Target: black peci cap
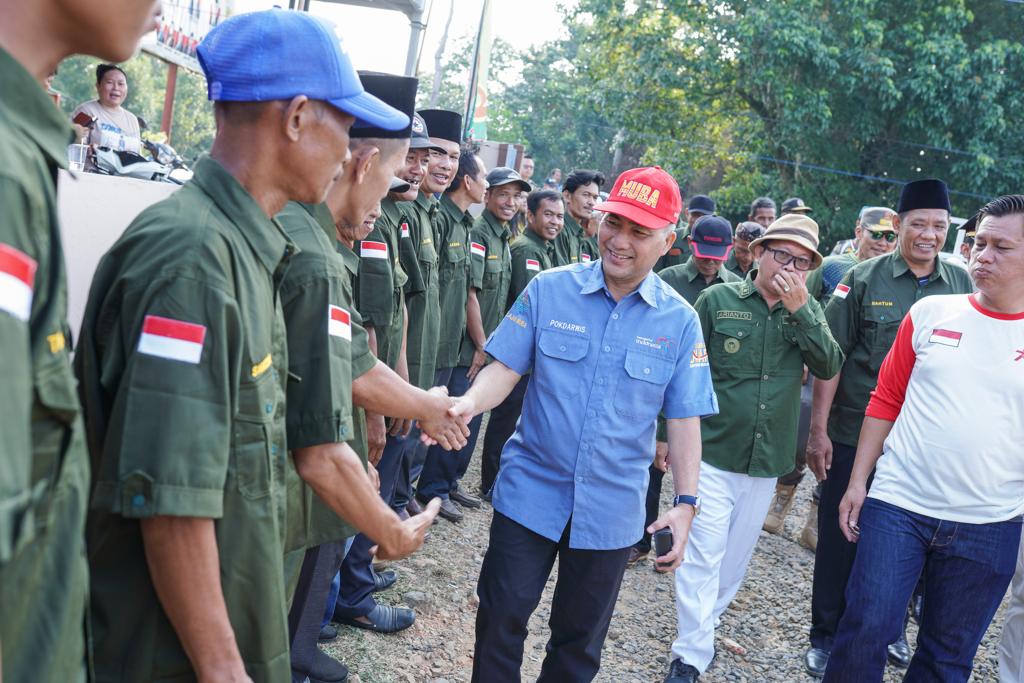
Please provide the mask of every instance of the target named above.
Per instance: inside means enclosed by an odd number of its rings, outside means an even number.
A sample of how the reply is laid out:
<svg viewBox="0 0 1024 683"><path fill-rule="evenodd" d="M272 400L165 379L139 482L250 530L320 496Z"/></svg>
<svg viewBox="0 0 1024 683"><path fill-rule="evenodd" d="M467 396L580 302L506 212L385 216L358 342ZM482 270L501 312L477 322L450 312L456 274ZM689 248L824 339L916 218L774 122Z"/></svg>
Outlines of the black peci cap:
<svg viewBox="0 0 1024 683"><path fill-rule="evenodd" d="M701 213L707 215L714 214L716 210L716 203L709 197L705 195L700 194L692 196L687 206L687 211L691 213Z"/></svg>
<svg viewBox="0 0 1024 683"><path fill-rule="evenodd" d="M462 115L452 111L437 109L428 109L417 112L423 119L431 137L445 140L461 144L463 137L462 125L463 121Z"/></svg>
<svg viewBox="0 0 1024 683"><path fill-rule="evenodd" d="M411 120L415 112L415 98L419 80L415 78L375 72L359 71L359 77L365 91L410 117L410 125L398 130L387 130L369 125L358 119L349 132L351 138L379 138L400 139L409 138L411 134Z"/></svg>
<svg viewBox="0 0 1024 683"><path fill-rule="evenodd" d="M917 209L941 209L951 212L951 206L947 186L941 179L925 179L909 182L903 187L896 213L902 214Z"/></svg>

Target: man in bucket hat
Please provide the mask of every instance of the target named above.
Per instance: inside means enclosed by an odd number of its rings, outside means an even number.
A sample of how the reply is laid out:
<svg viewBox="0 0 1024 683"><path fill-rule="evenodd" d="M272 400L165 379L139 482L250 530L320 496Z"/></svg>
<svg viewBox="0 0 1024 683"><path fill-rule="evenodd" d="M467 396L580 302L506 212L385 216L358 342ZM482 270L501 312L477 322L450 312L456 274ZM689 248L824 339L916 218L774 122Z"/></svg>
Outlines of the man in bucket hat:
<svg viewBox="0 0 1024 683"><path fill-rule="evenodd" d="M652 269L671 244L682 201L676 183L661 168L653 167L628 170L618 178L607 200L595 207L606 214L599 232L601 259L539 273L520 294L484 348L494 359L454 407L466 419L498 405L526 372L532 371L517 429L505 446L493 492L494 519L479 581L473 682L519 680L527 623L541 596L556 557L560 566L551 612L551 636L538 681L591 681L599 669L601 652L631 545L641 536L648 469L654 449L655 423L659 412L667 418L677 504L651 525L651 530L671 527L675 546L659 559L672 569L680 564L690 524L697 509L696 476L700 458L699 418L717 412L696 314Z"/></svg>
<svg viewBox="0 0 1024 683"><path fill-rule="evenodd" d="M703 456L699 484L703 506L692 527L686 561L675 573L678 635L672 647L673 660L664 683L694 683L714 657L714 624L739 589L775 489L775 478L791 470L796 443L803 369L805 365L816 377L829 378L840 369L843 354L831 335L819 304L809 296L804 283L809 271L820 265L817 223L801 214L778 218L751 246L758 264L743 281L713 285L702 293L696 303L714 383L723 406L720 414L702 421ZM670 460L676 456L669 445Z"/></svg>

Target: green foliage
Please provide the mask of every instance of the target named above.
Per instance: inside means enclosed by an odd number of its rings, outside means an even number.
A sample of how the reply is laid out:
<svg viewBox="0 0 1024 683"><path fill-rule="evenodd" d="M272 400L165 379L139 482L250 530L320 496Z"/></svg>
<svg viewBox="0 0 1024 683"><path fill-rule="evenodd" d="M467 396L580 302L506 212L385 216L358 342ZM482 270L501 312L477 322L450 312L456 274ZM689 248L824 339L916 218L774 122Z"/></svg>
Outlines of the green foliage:
<svg viewBox="0 0 1024 683"><path fill-rule="evenodd" d="M186 162L190 162L209 149L213 139L214 127L212 107L206 98L206 85L203 76L179 67L176 88L171 143ZM159 131L162 119L168 65L144 52L121 65L126 74L129 92L124 107L145 120L150 131ZM69 115L81 103L96 98L95 81L95 68L99 61L91 57L75 56L62 62L53 86L63 94L62 109Z"/></svg>

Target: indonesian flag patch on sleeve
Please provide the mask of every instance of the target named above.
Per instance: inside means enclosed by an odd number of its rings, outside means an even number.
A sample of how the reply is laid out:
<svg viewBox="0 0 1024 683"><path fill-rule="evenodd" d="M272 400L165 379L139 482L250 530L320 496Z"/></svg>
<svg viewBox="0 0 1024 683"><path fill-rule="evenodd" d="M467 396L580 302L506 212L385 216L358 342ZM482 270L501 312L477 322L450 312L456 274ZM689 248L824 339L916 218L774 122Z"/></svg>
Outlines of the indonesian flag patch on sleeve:
<svg viewBox="0 0 1024 683"><path fill-rule="evenodd" d="M850 286L843 284L838 284L834 291L834 296L842 299L846 298L850 291Z"/></svg>
<svg viewBox="0 0 1024 683"><path fill-rule="evenodd" d="M540 264L538 260L531 259L527 259L525 264L527 270L532 271L540 271Z"/></svg>
<svg viewBox="0 0 1024 683"><path fill-rule="evenodd" d="M586 253L581 253L581 255L580 259L582 263L588 263L592 260L590 255Z"/></svg>
<svg viewBox="0 0 1024 683"><path fill-rule="evenodd" d="M198 365L201 358L207 328L203 325L147 314L144 321L137 349L139 353Z"/></svg>
<svg viewBox="0 0 1024 683"><path fill-rule="evenodd" d="M388 259L388 251L387 244L383 242L369 241L362 241L360 244L360 256L363 258Z"/></svg>
<svg viewBox="0 0 1024 683"><path fill-rule="evenodd" d="M410 238L410 230L409 226L407 222L402 222L400 229L400 236L403 238Z"/></svg>
<svg viewBox="0 0 1024 683"><path fill-rule="evenodd" d="M958 347L960 343L963 333L961 332L938 328L932 331L929 340L930 343L936 343L952 347Z"/></svg>
<svg viewBox="0 0 1024 683"><path fill-rule="evenodd" d="M34 280L37 264L35 260L22 252L8 245L0 243L0 311L4 311L26 323L30 317L33 292Z"/></svg>
<svg viewBox="0 0 1024 683"><path fill-rule="evenodd" d="M348 311L340 307L333 305L329 305L328 330L329 335L351 341L351 326L350 315Z"/></svg>
<svg viewBox="0 0 1024 683"><path fill-rule="evenodd" d="M482 258L486 257L486 250L485 246L481 244L476 242L471 242L471 251L474 256L478 256Z"/></svg>

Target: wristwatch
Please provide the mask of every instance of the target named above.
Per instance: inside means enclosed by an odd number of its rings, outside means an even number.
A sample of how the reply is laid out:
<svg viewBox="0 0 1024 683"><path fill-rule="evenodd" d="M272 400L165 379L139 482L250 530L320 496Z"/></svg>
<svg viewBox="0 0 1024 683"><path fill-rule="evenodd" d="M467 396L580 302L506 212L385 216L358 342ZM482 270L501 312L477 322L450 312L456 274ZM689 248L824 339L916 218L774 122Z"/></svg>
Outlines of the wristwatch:
<svg viewBox="0 0 1024 683"><path fill-rule="evenodd" d="M694 509L696 515L700 513L701 501L699 496L683 495L676 495L673 500L673 506L677 506L683 504L691 505Z"/></svg>

